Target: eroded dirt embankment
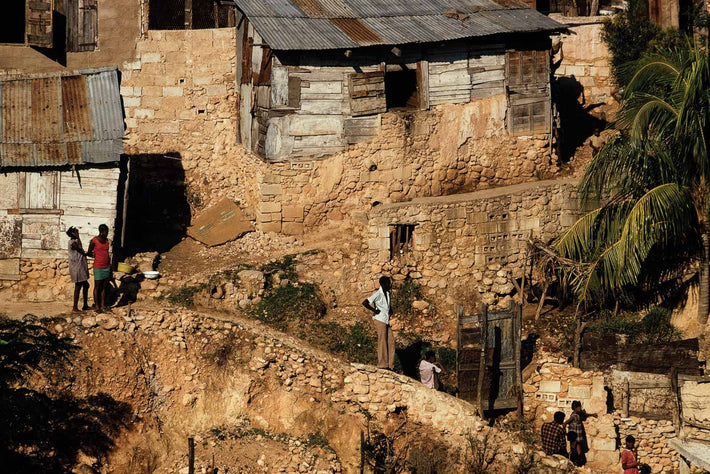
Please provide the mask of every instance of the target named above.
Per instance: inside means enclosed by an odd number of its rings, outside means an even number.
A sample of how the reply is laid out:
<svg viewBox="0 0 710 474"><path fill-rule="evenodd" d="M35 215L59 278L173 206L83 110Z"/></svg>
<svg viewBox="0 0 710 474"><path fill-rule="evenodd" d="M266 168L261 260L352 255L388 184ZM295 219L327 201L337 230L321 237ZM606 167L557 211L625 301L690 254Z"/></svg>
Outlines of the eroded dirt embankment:
<svg viewBox="0 0 710 474"><path fill-rule="evenodd" d="M175 309L114 310L111 315L67 317L44 322L58 335L70 337L78 347L68 367L35 379L29 385L50 394L86 400L100 393L116 413L103 413L116 421L105 449L79 449L78 462L86 472L180 472L187 464L187 437L195 437L197 468L213 466L223 472L331 472L359 470L361 455L360 435L362 431L383 442L373 443L373 452L385 445L404 462L425 443L458 453L450 459L452 468L465 454L466 434L486 431L470 404L428 388L404 376L358 364L348 364L303 343L254 322ZM496 443L510 450L511 443L496 431ZM387 454L372 452L370 457L385 459ZM99 431L104 427L98 421L93 428Z"/></svg>

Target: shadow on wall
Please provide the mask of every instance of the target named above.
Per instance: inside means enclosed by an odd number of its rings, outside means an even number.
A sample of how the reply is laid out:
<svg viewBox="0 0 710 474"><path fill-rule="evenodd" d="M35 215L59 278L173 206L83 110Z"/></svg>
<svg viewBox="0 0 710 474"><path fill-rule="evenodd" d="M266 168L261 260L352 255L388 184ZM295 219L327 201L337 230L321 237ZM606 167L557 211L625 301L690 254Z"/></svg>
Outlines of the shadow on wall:
<svg viewBox="0 0 710 474"><path fill-rule="evenodd" d="M3 472L24 473L59 473L72 472L80 457L80 452L101 462L115 446L114 441L123 430L127 428L132 416L132 406L101 393L85 398L75 397L68 393L51 394L40 392L21 385L29 373L43 372L48 376L53 368L59 373L64 363L69 363L71 354L79 348L66 338L60 338L44 328L29 321L20 321L1 318L0 323L0 427L0 461Z"/></svg>
<svg viewBox="0 0 710 474"><path fill-rule="evenodd" d="M164 155L156 154L129 155L130 175L128 181L128 197L126 209L126 233L124 247L126 256L141 252L165 252L181 241L186 236L186 232L191 220L190 205L188 201L184 170L180 155L176 152Z"/></svg>
<svg viewBox="0 0 710 474"><path fill-rule="evenodd" d="M587 104L583 86L573 75L569 77L556 77L552 84L552 99L559 114L559 123L556 130L557 136L557 153L563 162L567 162L571 159L575 152L593 133L596 128L602 130L607 126L602 112L602 119L598 118L590 113L604 103Z"/></svg>

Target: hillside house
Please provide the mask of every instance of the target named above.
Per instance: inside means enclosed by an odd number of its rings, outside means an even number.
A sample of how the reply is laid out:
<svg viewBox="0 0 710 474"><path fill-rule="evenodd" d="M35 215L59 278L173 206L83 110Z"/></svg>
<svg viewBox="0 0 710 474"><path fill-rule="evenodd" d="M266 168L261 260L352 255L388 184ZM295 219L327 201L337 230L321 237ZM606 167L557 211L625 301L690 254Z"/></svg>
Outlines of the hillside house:
<svg viewBox="0 0 710 474"><path fill-rule="evenodd" d="M505 99L507 131L514 136L548 134L551 126L549 34L564 27L518 1L471 0L416 2L383 2L352 0L325 2L234 0L243 17L237 25L237 79L240 83L238 140L248 149L270 161L293 160L336 153L355 143L367 140L380 133L382 113L394 110L427 110L441 105L466 103L497 95Z"/></svg>
<svg viewBox="0 0 710 474"><path fill-rule="evenodd" d="M66 258L66 240L64 233L69 226L76 226L84 237L94 233L98 225L104 223L113 228L117 215L118 191L120 171L118 165L123 149L123 114L119 92L118 72L116 68L0 77L0 252L0 280L12 282L20 280L34 260ZM39 299L51 299L53 287L48 283Z"/></svg>

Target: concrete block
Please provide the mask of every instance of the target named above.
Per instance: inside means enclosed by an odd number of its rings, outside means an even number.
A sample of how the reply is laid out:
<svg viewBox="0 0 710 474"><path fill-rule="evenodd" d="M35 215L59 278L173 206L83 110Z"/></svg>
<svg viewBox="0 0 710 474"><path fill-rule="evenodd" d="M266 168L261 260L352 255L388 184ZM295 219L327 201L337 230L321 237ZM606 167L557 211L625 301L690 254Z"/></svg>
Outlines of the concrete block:
<svg viewBox="0 0 710 474"><path fill-rule="evenodd" d="M304 211L303 206L295 205L297 206L284 206L282 211L284 220L298 221L302 221L304 216Z"/></svg>
<svg viewBox="0 0 710 474"><path fill-rule="evenodd" d="M304 232L304 226L302 223L292 222L284 222L282 225L282 233L290 235L302 235Z"/></svg>
<svg viewBox="0 0 710 474"><path fill-rule="evenodd" d="M278 211L273 213L262 213L260 217L260 221L263 223L274 222L281 222L281 215Z"/></svg>
<svg viewBox="0 0 710 474"><path fill-rule="evenodd" d="M155 114L154 110L148 109L135 109L134 112L134 117L138 119L142 119L153 118Z"/></svg>
<svg viewBox="0 0 710 474"><path fill-rule="evenodd" d="M385 238L375 238L368 240L368 245L370 250L382 250L389 249L389 239Z"/></svg>
<svg viewBox="0 0 710 474"><path fill-rule="evenodd" d="M592 448L599 451L616 451L616 440L611 438L593 438L592 441Z"/></svg>
<svg viewBox="0 0 710 474"><path fill-rule="evenodd" d="M144 86L146 87L142 87L143 91L142 95L145 96L161 97L163 92L162 87L158 86Z"/></svg>
<svg viewBox="0 0 710 474"><path fill-rule="evenodd" d="M263 195L281 195L283 191L281 185L279 184L261 184L260 188Z"/></svg>
<svg viewBox="0 0 710 474"><path fill-rule="evenodd" d="M544 380L540 382L539 391L547 393L559 393L561 390L561 381L557 380Z"/></svg>
<svg viewBox="0 0 710 474"><path fill-rule="evenodd" d="M568 397L572 399L587 399L591 398L591 386L570 386L568 390Z"/></svg>
<svg viewBox="0 0 710 474"><path fill-rule="evenodd" d="M227 91L227 86L223 84L218 84L220 85L211 85L206 87L206 94L209 96L215 96L226 95Z"/></svg>
<svg viewBox="0 0 710 474"><path fill-rule="evenodd" d="M141 101L140 97L125 97L124 95L123 99L123 103L124 107L140 107L141 103Z"/></svg>
<svg viewBox="0 0 710 474"><path fill-rule="evenodd" d="M212 83L214 79L210 76L196 76L194 77L193 78L193 84L196 85L207 85Z"/></svg>
<svg viewBox="0 0 710 474"><path fill-rule="evenodd" d="M281 222L271 222L267 223L264 223L260 224L260 230L263 232L281 232L282 227Z"/></svg>
<svg viewBox="0 0 710 474"><path fill-rule="evenodd" d="M162 61L162 56L160 53L152 52L148 52L150 53L145 53L141 54L141 62L144 63L158 63Z"/></svg>
<svg viewBox="0 0 710 474"><path fill-rule="evenodd" d="M260 212L265 213L270 213L281 212L281 203L277 202L261 202L259 206Z"/></svg>
<svg viewBox="0 0 710 474"><path fill-rule="evenodd" d="M141 70L142 65L140 60L135 60L137 61L127 61L123 63L122 69L129 70Z"/></svg>
<svg viewBox="0 0 710 474"><path fill-rule="evenodd" d="M171 96L175 97L176 96L183 96L183 88L181 87L163 87L162 90L162 95L166 97Z"/></svg>

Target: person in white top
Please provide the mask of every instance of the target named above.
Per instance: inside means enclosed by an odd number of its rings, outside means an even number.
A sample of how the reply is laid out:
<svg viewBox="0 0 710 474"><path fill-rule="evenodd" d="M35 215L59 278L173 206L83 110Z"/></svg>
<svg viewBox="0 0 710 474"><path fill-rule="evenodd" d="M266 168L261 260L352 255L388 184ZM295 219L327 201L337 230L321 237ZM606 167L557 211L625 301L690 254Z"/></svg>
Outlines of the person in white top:
<svg viewBox="0 0 710 474"><path fill-rule="evenodd" d="M436 361L436 356L434 352L430 350L425 353L425 358L420 362L419 367L420 379L423 385L433 389L438 388L438 380L436 374L442 373L444 370L442 366Z"/></svg>
<svg viewBox="0 0 710 474"><path fill-rule="evenodd" d="M391 282L389 277L383 276L379 279L380 288L363 302L363 306L372 312L375 326L378 338L378 368L393 370L395 353L395 345L393 332L390 325L390 318L393 313L391 307Z"/></svg>

